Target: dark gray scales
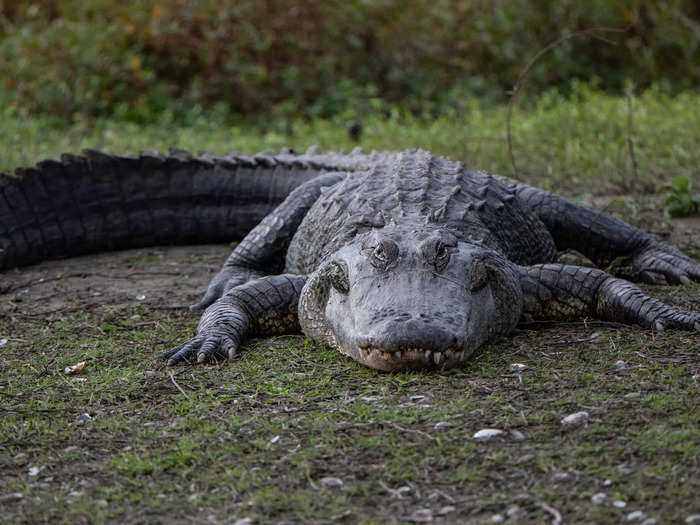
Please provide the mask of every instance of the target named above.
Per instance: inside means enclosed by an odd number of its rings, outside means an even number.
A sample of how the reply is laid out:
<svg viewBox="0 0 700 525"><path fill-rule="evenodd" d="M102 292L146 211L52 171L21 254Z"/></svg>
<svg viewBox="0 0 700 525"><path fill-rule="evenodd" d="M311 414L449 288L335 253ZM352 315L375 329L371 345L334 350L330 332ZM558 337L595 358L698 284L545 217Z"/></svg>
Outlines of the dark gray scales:
<svg viewBox="0 0 700 525"><path fill-rule="evenodd" d="M5 176L0 187L0 269L80 253L161 243L240 241L195 309L206 308L194 338L163 354L169 363L235 355L246 337L299 331L369 366L385 370L455 365L466 359L479 345L514 328L520 320L589 317L640 325L646 328L700 330L700 315L672 308L648 296L631 283L598 269L556 264L558 251L573 247L601 267L616 259L626 278L642 282L681 284L700 280L700 264L636 228L600 212L581 207L557 195L487 173L469 170L461 163L419 151L339 154L297 153L287 150L280 154L193 156L181 151L126 157L87 152L86 157L64 156L61 162L45 161L16 179Z"/></svg>

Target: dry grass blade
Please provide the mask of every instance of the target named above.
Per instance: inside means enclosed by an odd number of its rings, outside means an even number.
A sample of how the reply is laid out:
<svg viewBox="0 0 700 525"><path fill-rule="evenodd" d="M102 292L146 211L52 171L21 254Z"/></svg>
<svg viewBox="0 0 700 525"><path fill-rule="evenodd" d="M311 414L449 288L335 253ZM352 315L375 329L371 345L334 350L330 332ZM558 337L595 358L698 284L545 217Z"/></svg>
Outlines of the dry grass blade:
<svg viewBox="0 0 700 525"><path fill-rule="evenodd" d="M185 392L177 382L172 371L169 371L169 376L171 381L178 390L189 400L190 400L190 396Z"/></svg>

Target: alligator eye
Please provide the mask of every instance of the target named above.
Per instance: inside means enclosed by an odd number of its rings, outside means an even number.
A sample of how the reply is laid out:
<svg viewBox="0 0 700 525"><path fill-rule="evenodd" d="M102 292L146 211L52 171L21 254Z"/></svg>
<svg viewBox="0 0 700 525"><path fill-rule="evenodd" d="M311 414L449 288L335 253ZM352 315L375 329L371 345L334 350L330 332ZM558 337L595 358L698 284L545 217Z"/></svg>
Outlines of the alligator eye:
<svg viewBox="0 0 700 525"><path fill-rule="evenodd" d="M385 249L383 245L381 244L374 249L373 253L373 257L379 261L380 261L384 263L388 260L388 257Z"/></svg>
<svg viewBox="0 0 700 525"><path fill-rule="evenodd" d="M347 267L344 263L338 262L332 262L328 272L328 276L331 286L338 292L346 296L349 292L349 283Z"/></svg>
<svg viewBox="0 0 700 525"><path fill-rule="evenodd" d="M450 255L450 251L446 245L442 243L438 243L435 248L434 261L435 266L438 271L443 269L447 264L449 260Z"/></svg>
<svg viewBox="0 0 700 525"><path fill-rule="evenodd" d="M473 292L480 290L489 282L489 274L486 262L482 259L474 259L471 265L469 277L470 290Z"/></svg>
<svg viewBox="0 0 700 525"><path fill-rule="evenodd" d="M395 261L398 256L399 248L393 241L384 239L373 248L369 258L370 263L375 267L383 270L388 268Z"/></svg>

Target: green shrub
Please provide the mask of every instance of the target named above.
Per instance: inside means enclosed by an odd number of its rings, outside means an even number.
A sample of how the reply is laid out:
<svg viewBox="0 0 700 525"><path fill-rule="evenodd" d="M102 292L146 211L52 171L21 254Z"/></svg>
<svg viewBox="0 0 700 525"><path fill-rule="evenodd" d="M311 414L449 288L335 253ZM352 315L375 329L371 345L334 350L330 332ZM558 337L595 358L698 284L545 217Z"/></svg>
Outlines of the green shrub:
<svg viewBox="0 0 700 525"><path fill-rule="evenodd" d="M665 210L666 214L672 217L678 217L687 216L700 213L700 194L693 195L691 189L691 184L689 179L684 176L677 176L672 179L669 194L665 202Z"/></svg>
<svg viewBox="0 0 700 525"><path fill-rule="evenodd" d="M691 0L608 0L576 1L513 0L505 3L461 0L372 1L356 0L228 0L144 0L140 2L65 0L0 1L0 84L11 104L72 119L81 115L114 115L137 121L149 121L154 113L216 104L238 114L261 113L278 117L298 116L325 117L342 113L363 115L398 104L415 112L441 113L458 104L459 94L467 93L491 101L502 101L525 64L542 48L560 36L592 27L628 28L625 33L605 33L617 46L588 38L571 38L540 58L530 72L528 92L536 92L555 85L565 90L572 80L597 78L602 88L620 92L629 77L642 88L655 83L670 91L700 86L699 6Z"/></svg>

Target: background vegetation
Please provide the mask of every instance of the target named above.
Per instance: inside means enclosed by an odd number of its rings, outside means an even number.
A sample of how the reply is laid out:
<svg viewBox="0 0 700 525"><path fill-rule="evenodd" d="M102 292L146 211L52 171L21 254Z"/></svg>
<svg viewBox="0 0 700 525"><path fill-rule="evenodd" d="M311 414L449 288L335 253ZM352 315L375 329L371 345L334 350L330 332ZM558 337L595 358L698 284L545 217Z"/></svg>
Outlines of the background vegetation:
<svg viewBox="0 0 700 525"><path fill-rule="evenodd" d="M215 108L230 116L327 117L345 113L357 117L398 105L413 112L434 114L458 106L466 94L491 102L503 102L525 64L540 48L565 35L595 27L620 30L596 33L609 41L582 37L569 39L541 58L530 71L528 91L537 93L553 86L565 93L576 79L594 83L613 93L621 93L629 79L641 89L654 85L670 93L700 86L700 4L691 0L562 0L555 2L543 0L419 0L408 2L397 0L246 0L232 1L144 0L140 2L64 0L23 1L0 0L0 87L3 103L74 120L101 115L146 122L165 109L177 115L185 107Z"/></svg>
<svg viewBox="0 0 700 525"><path fill-rule="evenodd" d="M464 161L468 166L514 176L508 155L505 131L506 112L502 106L490 106L474 98L463 98L463 110L447 112L430 119L396 110L387 115L374 115L363 118L363 133L354 141L347 132L348 119L341 115L328 119L298 119L288 122L271 122L262 127L230 121L226 112L190 110L177 115L170 111L159 112L149 123L138 123L103 117L76 122L69 126L51 115L32 115L26 111L7 107L0 110L0 172L89 147L115 153L136 152L143 149L163 151L173 147L194 151L207 150L222 154L233 151L253 152L291 147L303 152L310 144L317 144L325 151L363 147L366 151L419 148ZM658 89L650 89L633 99L631 109L624 98L606 94L582 84L575 84L567 97L550 90L537 97L529 107L518 110L512 120L513 151L517 161L519 178L540 187L549 188L576 198L592 195L654 194L664 191L673 177L680 177L674 201L682 216L692 212L684 188L697 177L700 160L700 128L697 124L697 109L700 105L700 95L688 91L671 97ZM634 117L630 131L626 124L631 112ZM629 151L630 140L634 147L634 163Z"/></svg>

